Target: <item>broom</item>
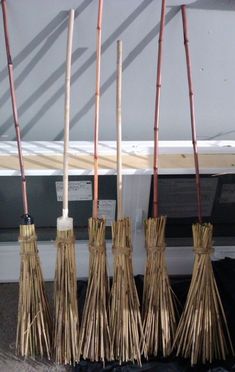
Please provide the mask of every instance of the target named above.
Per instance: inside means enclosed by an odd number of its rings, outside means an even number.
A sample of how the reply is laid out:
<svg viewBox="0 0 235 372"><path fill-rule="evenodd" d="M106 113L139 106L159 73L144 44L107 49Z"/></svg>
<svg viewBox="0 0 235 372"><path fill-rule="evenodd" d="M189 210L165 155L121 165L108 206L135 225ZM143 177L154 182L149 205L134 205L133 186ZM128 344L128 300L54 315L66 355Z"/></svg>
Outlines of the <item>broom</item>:
<svg viewBox="0 0 235 372"><path fill-rule="evenodd" d="M51 319L48 306L48 302L46 297L43 279L37 247L37 239L35 231L35 227L32 216L29 213L26 181L22 151L21 138L18 116L15 91L13 64L10 52L9 35L8 29L6 0L2 0L2 5L4 32L8 65L9 78L13 115L17 141L19 162L21 175L23 207L24 213L22 217L23 222L20 226L20 233L19 237L20 247L21 263L19 285L18 315L16 341L16 353L24 357L34 357L38 355L42 357L45 355L50 359L51 337L50 333L51 325Z"/></svg>
<svg viewBox="0 0 235 372"><path fill-rule="evenodd" d="M153 189L153 217L146 220L144 224L145 232L145 240L147 253L147 257L144 281L143 300L143 323L146 346L146 351L145 356L150 355L156 356L160 353L165 357L171 353L172 344L176 329L175 300L175 296L171 288L169 278L167 271L165 256L165 234L166 216L158 216L158 170L159 124L160 95L161 83L162 48L165 23L165 14L166 2L163 0L162 3L158 55L157 73L156 96L155 109L154 132L154 166Z"/></svg>
<svg viewBox="0 0 235 372"><path fill-rule="evenodd" d="M56 239L57 247L57 252L56 267L54 285L54 303L55 307L54 330L54 351L56 363L72 364L79 360L78 344L79 330L79 325L77 299L77 287L75 249L75 239L73 229L73 219L68 216L68 158L69 136L70 106L70 87L71 65L72 43L74 20L74 11L72 8L69 14L66 65L66 71L65 82L66 86L65 95L64 134L64 160L63 164L64 168L63 183L63 215L57 219L57 235Z"/></svg>
<svg viewBox="0 0 235 372"><path fill-rule="evenodd" d="M234 354L233 348L223 307L215 279L210 256L213 251L212 242L213 226L209 223L202 223L201 191L196 134L194 100L194 96L192 84L191 63L189 51L188 29L186 11L185 5L181 6L186 57L189 92L191 121L192 137L196 178L198 218L199 222L192 226L194 250L195 254L195 258L191 282L185 305L177 330L173 347L177 348L177 354L186 358L191 357L191 366L200 362L204 363L208 362L210 363L215 359L225 359L230 352Z"/></svg>
<svg viewBox="0 0 235 372"><path fill-rule="evenodd" d="M120 364L129 361L136 362L141 366L141 340L143 343L143 331L141 317L139 307L139 301L134 279L132 263L131 223L129 218L123 218L122 193L122 173L121 169L122 165L121 156L121 95L122 55L122 44L120 40L117 43L117 131L117 198L118 202L117 215L117 221L113 222L112 227L112 238L114 261L114 268L113 281L111 293L111 320L110 322L112 346L114 354L114 359L118 360Z"/></svg>
<svg viewBox="0 0 235 372"><path fill-rule="evenodd" d="M94 151L94 190L93 217L89 219L88 223L89 243L89 269L88 284L84 306L80 334L80 352L84 359L89 359L92 361L100 361L104 362L113 358L111 348L110 332L108 319L109 317L109 283L107 271L105 236L105 220L97 218L98 212L98 144L100 93L100 73L101 51L101 32L102 20L103 0L99 0L97 28L97 53L96 78L95 122Z"/></svg>

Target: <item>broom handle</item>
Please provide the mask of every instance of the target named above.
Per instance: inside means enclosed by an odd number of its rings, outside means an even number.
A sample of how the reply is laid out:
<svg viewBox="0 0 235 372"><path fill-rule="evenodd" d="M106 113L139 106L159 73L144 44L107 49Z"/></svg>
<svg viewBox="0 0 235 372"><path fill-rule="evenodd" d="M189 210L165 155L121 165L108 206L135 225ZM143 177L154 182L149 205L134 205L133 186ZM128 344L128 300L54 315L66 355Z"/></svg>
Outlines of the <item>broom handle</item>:
<svg viewBox="0 0 235 372"><path fill-rule="evenodd" d="M103 0L99 0L98 15L97 26L97 30L96 53L96 82L95 105L95 116L94 139L94 190L93 213L93 217L97 219L98 211L98 147L99 129L100 107L100 76L101 54L101 42L102 20L103 4Z"/></svg>
<svg viewBox="0 0 235 372"><path fill-rule="evenodd" d="M70 90L71 70L72 48L73 31L74 25L74 13L75 13L74 9L71 9L69 15L68 27L67 42L66 64L65 83L65 97L64 120L64 153L63 166L64 170L63 181L63 217L68 218L68 161L69 139L69 135L70 113Z"/></svg>
<svg viewBox="0 0 235 372"><path fill-rule="evenodd" d="M183 27L184 41L186 58L187 70L188 82L189 92L190 110L191 122L192 140L194 156L195 171L196 181L197 204L198 214L198 218L200 224L202 221L201 186L199 170L199 164L197 144L196 127L195 116L194 97L192 79L192 73L190 53L189 49L188 26L186 10L186 5L181 5L182 19Z"/></svg>
<svg viewBox="0 0 235 372"><path fill-rule="evenodd" d="M118 39L117 44L117 74L116 97L116 113L117 147L117 219L123 218L123 194L122 173L122 151L121 147L122 135L122 114L121 110L122 88L122 41Z"/></svg>
<svg viewBox="0 0 235 372"><path fill-rule="evenodd" d="M21 138L19 122L18 115L16 100L15 88L14 79L14 69L10 51L9 34L8 28L6 0L2 0L3 23L4 29L4 33L6 50L8 67L9 82L10 86L11 99L13 114L16 136L18 151L19 164L20 168L21 175L22 191L22 195L24 215L28 215L28 208L27 189L25 173L24 168L24 164L22 150Z"/></svg>
<svg viewBox="0 0 235 372"><path fill-rule="evenodd" d="M165 25L166 1L167 0L162 0L161 17L160 24L159 39L158 41L159 45L158 49L157 72L156 92L155 105L154 130L154 158L153 191L153 217L156 218L158 217L158 211L159 207L158 198L158 172L159 150L159 122L160 102L161 80L162 58L163 37Z"/></svg>

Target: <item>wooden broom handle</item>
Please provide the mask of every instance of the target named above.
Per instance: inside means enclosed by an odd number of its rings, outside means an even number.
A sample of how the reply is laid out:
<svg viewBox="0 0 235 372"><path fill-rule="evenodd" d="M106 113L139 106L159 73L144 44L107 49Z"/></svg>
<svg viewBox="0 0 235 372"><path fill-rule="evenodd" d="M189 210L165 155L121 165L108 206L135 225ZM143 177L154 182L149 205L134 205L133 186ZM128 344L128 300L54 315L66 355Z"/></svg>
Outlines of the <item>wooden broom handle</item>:
<svg viewBox="0 0 235 372"><path fill-rule="evenodd" d="M198 214L198 218L200 224L202 221L202 217L201 186L199 168L199 164L197 144L196 127L195 116L194 97L192 79L192 71L190 54L189 47L188 26L186 10L186 6L182 4L181 8L183 28L184 40L185 52L186 58L187 72L188 82L189 94L190 108L191 124L192 140L194 156L195 171L196 181L197 204Z"/></svg>
<svg viewBox="0 0 235 372"><path fill-rule="evenodd" d="M117 219L123 218L123 194L122 173L122 151L121 147L122 135L122 114L121 110L122 88L122 41L118 39L117 44L117 74L116 97L116 120L117 142Z"/></svg>
<svg viewBox="0 0 235 372"><path fill-rule="evenodd" d="M64 119L64 153L63 166L64 170L63 183L63 217L68 217L68 161L69 139L69 135L70 113L70 89L71 71L72 49L73 34L74 22L74 13L75 13L74 9L71 9L69 15L68 27L67 42L66 64L65 83L65 96Z"/></svg>
<svg viewBox="0 0 235 372"><path fill-rule="evenodd" d="M9 34L8 28L6 0L2 0L3 24L4 28L4 32L6 51L7 56L8 70L10 89L11 99L15 129L17 143L19 163L21 175L22 191L22 195L24 215L28 215L28 206L27 189L25 173L24 168L24 164L22 150L21 136L19 123L17 106L16 99L14 79L14 69L10 51Z"/></svg>
<svg viewBox="0 0 235 372"><path fill-rule="evenodd" d="M95 115L94 138L94 189L93 212L93 217L97 219L98 213L98 146L99 130L100 108L100 77L101 55L101 47L102 25L103 1L104 0L99 0L98 11L97 30L96 53L96 82L95 105Z"/></svg>
<svg viewBox="0 0 235 372"><path fill-rule="evenodd" d="M163 37L165 25L166 1L167 0L162 0L160 27L158 45L157 73L156 90L155 106L154 127L154 153L153 186L153 217L156 218L158 217L159 202L158 201L158 173L159 151L159 123L160 103L161 81L162 59Z"/></svg>

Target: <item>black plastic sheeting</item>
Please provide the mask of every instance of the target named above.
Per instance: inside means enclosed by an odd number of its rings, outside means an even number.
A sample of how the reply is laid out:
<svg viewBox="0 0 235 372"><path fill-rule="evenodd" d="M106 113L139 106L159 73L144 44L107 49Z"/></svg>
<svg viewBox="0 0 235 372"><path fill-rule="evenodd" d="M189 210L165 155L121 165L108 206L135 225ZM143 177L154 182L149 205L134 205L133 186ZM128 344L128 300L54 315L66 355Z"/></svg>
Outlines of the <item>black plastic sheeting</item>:
<svg viewBox="0 0 235 372"><path fill-rule="evenodd" d="M142 363L142 367L128 363L120 365L117 363L108 363L104 366L100 363L94 363L83 360L73 368L75 372L96 372L100 371L107 372L135 372L139 371L152 372L186 372L190 371L201 372L226 372L235 371L235 358L231 358L224 361L217 361L209 365L197 365L193 367L190 366L190 361L188 360L177 358L173 356L173 357L166 359L150 359L147 361L143 359ZM223 304L227 319L230 332L234 347L235 349L235 263L235 259L225 258L225 259L213 262L213 267L219 290ZM185 303L186 298L191 279L190 276L171 277L171 284L173 289L181 304ZM87 281L78 281L79 311L82 313L86 290L87 285ZM140 297L140 301L142 300L143 276L135 276L135 278L137 289Z"/></svg>

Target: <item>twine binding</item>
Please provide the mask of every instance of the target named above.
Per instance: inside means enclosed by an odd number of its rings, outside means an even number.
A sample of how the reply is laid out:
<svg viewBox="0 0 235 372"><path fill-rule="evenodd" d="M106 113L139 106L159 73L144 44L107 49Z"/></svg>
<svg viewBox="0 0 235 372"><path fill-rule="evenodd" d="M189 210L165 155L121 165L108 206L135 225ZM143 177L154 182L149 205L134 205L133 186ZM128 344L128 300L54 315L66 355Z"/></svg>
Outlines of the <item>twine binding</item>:
<svg viewBox="0 0 235 372"><path fill-rule="evenodd" d="M127 256L130 256L132 251L132 247L126 246L112 246L112 249L113 255L119 255L123 254Z"/></svg>
<svg viewBox="0 0 235 372"><path fill-rule="evenodd" d="M214 248L210 247L209 250L207 247L206 249L202 247L194 247L193 252L196 252L194 253L200 255L207 254L209 255L214 253Z"/></svg>
<svg viewBox="0 0 235 372"><path fill-rule="evenodd" d="M105 243L101 245L97 244L89 244L89 252L92 254L104 254L105 252Z"/></svg>
<svg viewBox="0 0 235 372"><path fill-rule="evenodd" d="M74 236L72 237L61 238L56 238L56 242L55 240L57 247L62 247L64 245L75 244L75 238Z"/></svg>
<svg viewBox="0 0 235 372"><path fill-rule="evenodd" d="M36 242L37 240L37 236L35 235L28 236L30 237L20 235L18 238L18 241L21 243L29 243Z"/></svg>
<svg viewBox="0 0 235 372"><path fill-rule="evenodd" d="M166 244L161 244L163 245L149 245L151 246L146 245L147 249L147 253L152 253L152 254L156 253L160 253L165 251L166 247Z"/></svg>

